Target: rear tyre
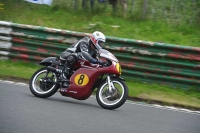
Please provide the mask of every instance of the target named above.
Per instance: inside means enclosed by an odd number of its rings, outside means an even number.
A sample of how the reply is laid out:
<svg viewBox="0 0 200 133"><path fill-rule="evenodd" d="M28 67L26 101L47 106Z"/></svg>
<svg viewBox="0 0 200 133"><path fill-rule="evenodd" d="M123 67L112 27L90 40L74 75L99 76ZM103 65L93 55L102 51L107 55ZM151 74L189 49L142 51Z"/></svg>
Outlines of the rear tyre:
<svg viewBox="0 0 200 133"><path fill-rule="evenodd" d="M56 93L59 87L58 86L55 82L57 82L58 79L57 78L56 74L52 72L50 72L48 73L45 66L45 68L42 68L35 72L31 78L29 84L30 92L31 90L32 94L36 96L36 97L45 98L49 97Z"/></svg>
<svg viewBox="0 0 200 133"><path fill-rule="evenodd" d="M110 110L118 108L124 104L127 99L128 95L128 88L124 81L118 78L112 78L111 82L112 80L114 87L113 89L112 87L112 92L109 92L108 85L107 81L106 80L101 83L98 89L96 94L96 98L98 103L101 107L106 109L110 109Z"/></svg>

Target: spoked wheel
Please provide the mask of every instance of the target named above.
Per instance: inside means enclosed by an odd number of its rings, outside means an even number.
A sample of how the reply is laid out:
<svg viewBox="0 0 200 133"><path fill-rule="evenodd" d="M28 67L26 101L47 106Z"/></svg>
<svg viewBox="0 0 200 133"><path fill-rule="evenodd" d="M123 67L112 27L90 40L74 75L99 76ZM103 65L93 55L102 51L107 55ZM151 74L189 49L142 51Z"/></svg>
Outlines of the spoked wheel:
<svg viewBox="0 0 200 133"><path fill-rule="evenodd" d="M47 68L42 68L40 69L34 73L29 83L29 86L30 90L32 93L34 95L41 98L46 98L51 96L56 93L57 89L58 91L58 85L54 82L57 82L57 77L55 73L49 72L45 69Z"/></svg>
<svg viewBox="0 0 200 133"><path fill-rule="evenodd" d="M121 79L117 78L113 78L112 81L113 84L112 91L109 90L109 87L107 82L106 81L102 82L102 83L99 87L96 94L97 101L100 106L106 109L114 109L118 108L124 104L128 96L128 88L126 84Z"/></svg>

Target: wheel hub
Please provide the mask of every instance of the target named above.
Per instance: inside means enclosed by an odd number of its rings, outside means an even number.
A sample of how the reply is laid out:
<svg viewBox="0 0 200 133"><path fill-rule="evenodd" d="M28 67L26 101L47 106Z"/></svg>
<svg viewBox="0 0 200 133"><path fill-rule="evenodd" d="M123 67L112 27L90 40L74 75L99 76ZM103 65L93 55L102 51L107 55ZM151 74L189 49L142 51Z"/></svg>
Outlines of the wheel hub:
<svg viewBox="0 0 200 133"><path fill-rule="evenodd" d="M51 89L53 85L52 79L48 77L44 78L41 78L40 83L40 89L44 91L47 91Z"/></svg>
<svg viewBox="0 0 200 133"><path fill-rule="evenodd" d="M113 101L117 99L117 97L118 99L120 95L119 94L119 90L117 89L112 89L112 92L108 91L110 90L108 89L105 94L107 96L105 97L109 97L107 99L111 101Z"/></svg>

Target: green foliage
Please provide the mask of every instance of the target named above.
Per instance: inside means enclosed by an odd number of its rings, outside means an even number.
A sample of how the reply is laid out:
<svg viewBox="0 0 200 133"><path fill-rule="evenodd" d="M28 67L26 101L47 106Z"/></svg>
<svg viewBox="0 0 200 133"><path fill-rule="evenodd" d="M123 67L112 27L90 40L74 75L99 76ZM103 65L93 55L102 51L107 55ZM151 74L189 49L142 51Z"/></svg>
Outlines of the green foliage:
<svg viewBox="0 0 200 133"><path fill-rule="evenodd" d="M11 0L4 1L0 0L0 3L4 4L4 12L0 12L0 20L7 21L11 21L15 23L20 23L25 24L36 25L61 29L90 33L96 30L104 32L106 36L111 36L141 40L158 42L162 42L172 44L196 46L200 46L200 27L195 25L181 24L175 24L177 25L167 23L161 20L159 21L154 21L150 20L146 21L139 21L136 19L129 18L125 19L121 17L117 16L113 16L108 7L108 5L105 11L99 12L98 11L104 8L105 5L98 4L98 6L92 12L88 11L82 11L79 9L75 11L70 9L66 8L67 5L63 5L60 0L59 3L55 4L52 6L34 4L22 1L22 0L15 1ZM66 2L65 2L67 4L71 4Z"/></svg>
<svg viewBox="0 0 200 133"><path fill-rule="evenodd" d="M0 3L0 11L4 11L3 5L5 5Z"/></svg>

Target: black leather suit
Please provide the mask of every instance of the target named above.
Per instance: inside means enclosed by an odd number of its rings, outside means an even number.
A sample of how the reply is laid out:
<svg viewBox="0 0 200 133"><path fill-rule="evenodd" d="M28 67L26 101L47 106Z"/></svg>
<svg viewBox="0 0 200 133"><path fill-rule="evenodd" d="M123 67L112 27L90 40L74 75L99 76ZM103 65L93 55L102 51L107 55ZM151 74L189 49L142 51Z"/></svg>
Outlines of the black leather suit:
<svg viewBox="0 0 200 133"><path fill-rule="evenodd" d="M97 51L94 47L94 49L91 48L91 45L93 45L89 37L86 37L82 39L72 45L61 54L60 59L65 62L66 60L66 65L67 63L68 67L72 67L76 61L80 58L86 59L87 60L92 63L97 63L98 59L97 61Z"/></svg>

